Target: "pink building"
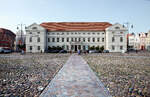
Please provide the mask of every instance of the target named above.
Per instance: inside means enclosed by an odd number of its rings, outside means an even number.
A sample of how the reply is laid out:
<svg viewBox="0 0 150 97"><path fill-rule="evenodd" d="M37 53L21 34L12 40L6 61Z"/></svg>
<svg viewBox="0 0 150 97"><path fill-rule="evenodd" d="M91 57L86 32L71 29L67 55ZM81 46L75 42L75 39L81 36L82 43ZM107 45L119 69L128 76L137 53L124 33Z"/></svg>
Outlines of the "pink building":
<svg viewBox="0 0 150 97"><path fill-rule="evenodd" d="M147 41L148 33L141 32L140 34L139 32L140 44L140 48L141 50L145 50L146 48Z"/></svg>

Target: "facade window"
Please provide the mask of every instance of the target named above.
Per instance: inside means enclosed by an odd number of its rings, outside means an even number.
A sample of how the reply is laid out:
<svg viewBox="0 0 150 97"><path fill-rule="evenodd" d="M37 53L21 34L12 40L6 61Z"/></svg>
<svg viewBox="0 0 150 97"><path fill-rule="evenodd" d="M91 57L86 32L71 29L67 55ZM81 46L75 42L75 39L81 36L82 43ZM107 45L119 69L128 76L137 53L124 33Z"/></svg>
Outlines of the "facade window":
<svg viewBox="0 0 150 97"><path fill-rule="evenodd" d="M64 33L61 34L64 35Z"/></svg>
<svg viewBox="0 0 150 97"><path fill-rule="evenodd" d="M55 42L55 38L52 38L52 42Z"/></svg>
<svg viewBox="0 0 150 97"><path fill-rule="evenodd" d="M75 49L74 48L73 44L72 46L71 44L71 50Z"/></svg>
<svg viewBox="0 0 150 97"><path fill-rule="evenodd" d="M57 38L57 42L59 42L59 38Z"/></svg>
<svg viewBox="0 0 150 97"><path fill-rule="evenodd" d="M65 45L64 46L63 44L62 49L65 49Z"/></svg>
<svg viewBox="0 0 150 97"><path fill-rule="evenodd" d="M69 46L67 44L67 50L69 50Z"/></svg>
<svg viewBox="0 0 150 97"><path fill-rule="evenodd" d="M50 38L48 38L48 42L50 42Z"/></svg>
<svg viewBox="0 0 150 97"><path fill-rule="evenodd" d="M123 37L120 37L120 42L123 42Z"/></svg>
<svg viewBox="0 0 150 97"><path fill-rule="evenodd" d="M123 32L119 32L122 34L123 34Z"/></svg>
<svg viewBox="0 0 150 97"><path fill-rule="evenodd" d="M112 42L115 42L115 38L113 36L112 38Z"/></svg>
<svg viewBox="0 0 150 97"><path fill-rule="evenodd" d="M75 42L77 42L77 38L75 38Z"/></svg>
<svg viewBox="0 0 150 97"><path fill-rule="evenodd" d="M67 34L68 35L69 35L68 31Z"/></svg>
<svg viewBox="0 0 150 97"><path fill-rule="evenodd" d="M59 33L56 34L59 35Z"/></svg>
<svg viewBox="0 0 150 97"><path fill-rule="evenodd" d="M120 46L120 50L123 50L123 46Z"/></svg>
<svg viewBox="0 0 150 97"><path fill-rule="evenodd" d="M64 38L62 38L62 42L64 42Z"/></svg>
<svg viewBox="0 0 150 97"><path fill-rule="evenodd" d="M69 38L67 38L67 42L69 42Z"/></svg>
<svg viewBox="0 0 150 97"><path fill-rule="evenodd" d="M77 34L82 34L80 32Z"/></svg>
<svg viewBox="0 0 150 97"><path fill-rule="evenodd" d="M88 42L90 42L90 38L88 38Z"/></svg>
<svg viewBox="0 0 150 97"><path fill-rule="evenodd" d="M88 35L90 35L90 32L88 32Z"/></svg>
<svg viewBox="0 0 150 97"><path fill-rule="evenodd" d="M29 34L32 34L32 32L29 32Z"/></svg>
<svg viewBox="0 0 150 97"><path fill-rule="evenodd" d="M91 33L94 35L96 33Z"/></svg>
<svg viewBox="0 0 150 97"><path fill-rule="evenodd" d="M30 37L29 42L32 42L32 37Z"/></svg>
<svg viewBox="0 0 150 97"><path fill-rule="evenodd" d="M71 38L71 42L73 42L73 38Z"/></svg>
<svg viewBox="0 0 150 97"><path fill-rule="evenodd" d="M104 34L103 32L102 34Z"/></svg>
<svg viewBox="0 0 150 97"><path fill-rule="evenodd" d="M32 50L32 46L30 46L29 49Z"/></svg>
<svg viewBox="0 0 150 97"><path fill-rule="evenodd" d="M40 34L40 32L37 32L37 34Z"/></svg>
<svg viewBox="0 0 150 97"><path fill-rule="evenodd" d="M83 45L83 50L86 50L85 45Z"/></svg>
<svg viewBox="0 0 150 97"><path fill-rule="evenodd" d="M40 50L40 46L39 45L37 49Z"/></svg>
<svg viewBox="0 0 150 97"><path fill-rule="evenodd" d="M96 33L99 35L101 33Z"/></svg>
<svg viewBox="0 0 150 97"><path fill-rule="evenodd" d="M81 40L81 38L79 38L79 43Z"/></svg>
<svg viewBox="0 0 150 97"><path fill-rule="evenodd" d="M73 31L71 34L73 35Z"/></svg>
<svg viewBox="0 0 150 97"><path fill-rule="evenodd" d="M83 42L85 42L85 38L83 38Z"/></svg>
<svg viewBox="0 0 150 97"><path fill-rule="evenodd" d="M84 32L83 34L85 34Z"/></svg>
<svg viewBox="0 0 150 97"><path fill-rule="evenodd" d="M95 42L95 38L93 38L93 42Z"/></svg>
<svg viewBox="0 0 150 97"><path fill-rule="evenodd" d="M115 46L112 46L112 50L115 50Z"/></svg>
<svg viewBox="0 0 150 97"><path fill-rule="evenodd" d="M101 39L97 38L97 42L101 41L99 40Z"/></svg>
<svg viewBox="0 0 150 97"><path fill-rule="evenodd" d="M102 38L102 42L104 42L104 38Z"/></svg>
<svg viewBox="0 0 150 97"><path fill-rule="evenodd" d="M37 40L37 42L40 42L40 37L38 37Z"/></svg>

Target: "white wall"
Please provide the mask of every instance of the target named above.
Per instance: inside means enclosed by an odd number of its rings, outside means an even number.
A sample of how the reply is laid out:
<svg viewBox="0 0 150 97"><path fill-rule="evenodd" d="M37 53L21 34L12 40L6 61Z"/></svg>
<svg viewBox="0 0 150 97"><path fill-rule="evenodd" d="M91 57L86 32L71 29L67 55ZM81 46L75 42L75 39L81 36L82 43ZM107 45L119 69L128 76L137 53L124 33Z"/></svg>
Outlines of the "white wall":
<svg viewBox="0 0 150 97"><path fill-rule="evenodd" d="M42 52L40 51L44 52L46 48L46 43L45 45L46 41L46 30L42 27L34 23L35 24L33 24L28 27L27 26L26 33L26 52ZM40 42L37 42L37 38L40 37ZM29 42L30 38L31 36L32 38L32 42ZM30 46L32 46L32 51L30 50ZM39 47L37 46L40 46L40 50L36 49ZM38 29L33 29L33 27L36 27ZM39 32L41 33L38 33Z"/></svg>
<svg viewBox="0 0 150 97"><path fill-rule="evenodd" d="M47 39L48 38L50 38L50 42L48 42L48 39L47 40L47 46L52 46L50 47L55 46L60 46L60 47L64 45L66 46L66 45L70 46L70 42L69 42L67 42L67 38L69 38L69 41L71 41L71 38L77 38L77 42L79 37L80 38L82 43L82 45L97 46L101 46L99 47L104 46L105 46L105 42L106 41L102 42L102 38L106 39L105 38L105 32L101 31L102 32L85 32L77 31L79 32L49 32L48 31L49 35L47 35ZM60 41L58 42L56 42L57 38L60 38ZM55 38L55 42L52 42L52 38ZM93 42L93 40L91 39L95 38L95 42ZM98 43L97 38L101 39L100 40ZM62 38L64 38L64 42L62 42ZM85 42L83 42L83 38L85 38ZM88 42L88 38L90 38L90 42ZM68 33L70 34L68 35L67 33ZM57 34L59 33L59 35ZM56 34L53 34L54 33ZM65 34L62 34L63 33ZM88 34L89 33L91 34ZM94 33L96 34L93 34Z"/></svg>
<svg viewBox="0 0 150 97"><path fill-rule="evenodd" d="M120 50L120 46L123 46L123 50L125 51L127 50L127 36L126 38L127 33L127 29L123 27L119 24L115 24L112 26L107 28L106 31L97 31L93 32L89 31L85 31L67 32L46 32L46 29L35 23L26 28L26 52L41 52L42 49L42 51L43 53L46 49L47 51L48 46L52 47L53 46L61 46L59 47L65 46L65 50L67 45L69 46L69 49L71 49L71 45L70 44L85 46L100 46L98 47L105 46L103 47L111 52L121 52L122 50ZM71 38L77 38L77 41L78 41L78 38L81 38L81 42L72 42L67 42L67 36L69 39L69 41L71 41ZM40 42L37 42L37 37L40 37ZM115 42L112 42L112 37L115 37ZM120 37L123 37L123 42L120 42ZM115 46L115 50L112 50L112 45L114 45ZM29 38L32 37L32 42L29 42ZM36 48L39 46L41 47L41 50L39 50ZM52 38L55 38L55 42L52 42ZM32 46L32 51L30 51L30 46ZM98 43L97 38L101 39L100 40ZM48 42L48 38L50 38L50 42ZM57 42L57 38L59 38L59 42ZM64 42L62 42L62 38L64 38ZM83 38L85 38L85 42L83 42ZM90 38L90 42L88 42L88 38ZM95 38L95 42L93 42L93 38ZM102 38L104 38L104 42L102 42ZM119 29L116 29L116 27L119 27ZM36 27L36 29L32 29L35 27ZM83 49L82 46L81 49ZM39 32L41 33L36 33ZM119 33L122 32L124 33ZM32 31L32 35L31 33ZM115 33L112 33L113 32ZM93 34L94 33L96 34Z"/></svg>
<svg viewBox="0 0 150 97"><path fill-rule="evenodd" d="M124 50L125 52L127 49L127 29L122 26L123 25L116 23L118 24L115 24L112 26L106 29L106 49L110 51L111 52L121 52ZM120 37L123 37L123 42L120 42ZM115 39L114 43L113 41L112 43L112 37L116 38ZM123 46L123 50L122 49L121 51L120 46ZM113 51L112 46L116 47L115 48ZM120 28L115 28L118 27Z"/></svg>

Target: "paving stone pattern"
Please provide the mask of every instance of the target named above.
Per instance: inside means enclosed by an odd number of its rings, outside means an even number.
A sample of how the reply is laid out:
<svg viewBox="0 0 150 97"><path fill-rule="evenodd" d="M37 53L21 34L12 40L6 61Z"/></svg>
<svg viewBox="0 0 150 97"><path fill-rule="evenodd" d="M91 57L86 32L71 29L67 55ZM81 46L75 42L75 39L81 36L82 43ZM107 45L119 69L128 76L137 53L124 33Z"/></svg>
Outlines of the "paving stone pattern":
<svg viewBox="0 0 150 97"><path fill-rule="evenodd" d="M108 91L101 82L95 74L90 68L84 59L80 56L76 55L72 55L66 63L54 78L45 89L40 96L41 97L112 97L109 93Z"/></svg>

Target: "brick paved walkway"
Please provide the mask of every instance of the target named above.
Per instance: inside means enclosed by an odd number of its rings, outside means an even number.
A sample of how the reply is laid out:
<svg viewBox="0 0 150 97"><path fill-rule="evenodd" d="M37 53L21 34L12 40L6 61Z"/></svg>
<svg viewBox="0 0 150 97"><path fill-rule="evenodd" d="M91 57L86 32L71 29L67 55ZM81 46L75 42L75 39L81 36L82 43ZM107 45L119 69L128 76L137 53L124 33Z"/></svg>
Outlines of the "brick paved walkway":
<svg viewBox="0 0 150 97"><path fill-rule="evenodd" d="M41 97L111 97L108 92L104 87L100 80L98 78L81 56L76 55L72 55L66 63L54 78L42 93L40 96Z"/></svg>

